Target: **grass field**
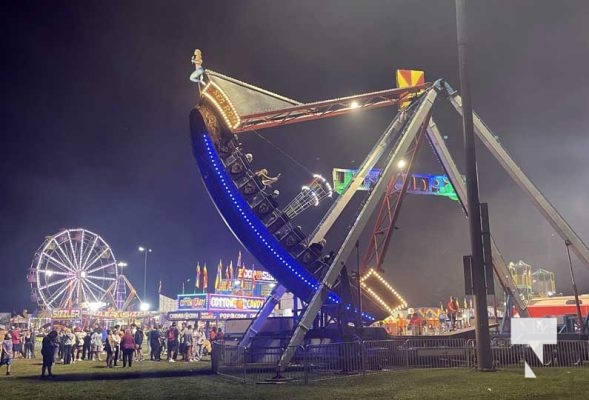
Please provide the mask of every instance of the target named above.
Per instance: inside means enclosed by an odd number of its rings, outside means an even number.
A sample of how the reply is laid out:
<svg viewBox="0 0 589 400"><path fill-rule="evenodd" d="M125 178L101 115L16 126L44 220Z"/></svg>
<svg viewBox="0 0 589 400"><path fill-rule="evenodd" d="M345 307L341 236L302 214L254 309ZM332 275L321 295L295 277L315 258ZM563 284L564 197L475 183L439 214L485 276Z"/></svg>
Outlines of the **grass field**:
<svg viewBox="0 0 589 400"><path fill-rule="evenodd" d="M354 399L451 399L455 400L474 399L588 399L587 386L589 379L589 369L546 368L534 370L538 379L525 379L523 368L510 369L493 373L479 373L466 369L415 370L388 372L365 376L354 376L313 383L306 386L299 384L263 385L242 384L210 373L210 362L184 363L150 362L134 363L132 368L105 368L103 362L84 361L66 366L59 364L54 365L55 379L39 379L40 369L39 360L15 360L11 376L5 376L5 366L0 371L0 399L7 399L116 399L224 399L281 400L302 399L335 400Z"/></svg>

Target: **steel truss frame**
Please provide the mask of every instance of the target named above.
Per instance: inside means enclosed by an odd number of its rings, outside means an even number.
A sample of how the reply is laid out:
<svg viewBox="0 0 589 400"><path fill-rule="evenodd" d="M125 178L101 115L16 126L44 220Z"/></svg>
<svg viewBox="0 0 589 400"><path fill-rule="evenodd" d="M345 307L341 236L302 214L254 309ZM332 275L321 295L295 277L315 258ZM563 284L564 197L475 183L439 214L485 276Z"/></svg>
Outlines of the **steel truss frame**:
<svg viewBox="0 0 589 400"><path fill-rule="evenodd" d="M437 126L431 117L431 109L439 94L444 93L458 113L462 116L462 99L450 85L441 79L432 86L424 85L401 95L400 91L391 90L296 106L281 110L242 116L240 125L233 132L242 132L345 114L356 108L367 109L395 104L408 93L415 93L419 90L426 90L419 98L419 107L410 117L403 110L396 117L364 161L348 188L334 203L312 235L311 242L321 239L330 229L376 162L383 157L398 132L406 126L393 150L387 158L387 165L339 251L335 257L315 294L309 302L278 364L278 370L286 367L294 354L294 349L301 344L323 304L328 293L333 287L360 234L365 228L369 218L387 191L391 181L396 178L394 166L408 151L412 143L425 131L428 139L445 170L465 210L467 205L466 186L444 142ZM574 252L585 266L589 269L589 250L586 245L558 212L512 160L477 114L473 112L473 118L475 133L499 163L530 198L534 204L563 240L568 241ZM503 288L514 302L521 316L527 316L526 305L518 293L505 262L494 240L491 240L493 268ZM247 347L286 291L285 286L277 285L239 345ZM399 192L396 200L388 203L393 209L389 215L387 228L375 228L374 234L384 234L386 230L394 230L394 220L401 204L404 189ZM374 252L385 249L391 233L383 236L385 245L373 245ZM366 254L364 258L368 262L375 254ZM376 259L381 263L382 253ZM361 101L354 106L351 101Z"/></svg>

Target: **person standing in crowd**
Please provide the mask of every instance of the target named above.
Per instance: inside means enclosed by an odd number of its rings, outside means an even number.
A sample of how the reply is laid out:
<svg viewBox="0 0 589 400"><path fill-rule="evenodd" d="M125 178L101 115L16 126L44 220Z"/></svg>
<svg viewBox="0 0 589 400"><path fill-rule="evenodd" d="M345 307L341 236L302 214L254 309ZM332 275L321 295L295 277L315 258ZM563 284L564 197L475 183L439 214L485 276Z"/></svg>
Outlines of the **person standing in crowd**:
<svg viewBox="0 0 589 400"><path fill-rule="evenodd" d="M119 325L115 325L111 333L111 347L113 352L113 356L112 358L114 367L117 367L117 363L119 359L120 353L120 344L121 338L120 331L120 327Z"/></svg>
<svg viewBox="0 0 589 400"><path fill-rule="evenodd" d="M178 353L184 357L185 353L185 348L184 335L186 328L186 324L184 323L183 322L179 331L178 340Z"/></svg>
<svg viewBox="0 0 589 400"><path fill-rule="evenodd" d="M418 313L414 312L410 320L409 325L410 325L412 329L413 335L420 336L422 332L421 333L422 327L422 320Z"/></svg>
<svg viewBox="0 0 589 400"><path fill-rule="evenodd" d="M66 328L63 340L64 345L63 356L63 365L67 365L71 364L73 357L72 347L74 346L75 340L75 336L68 327Z"/></svg>
<svg viewBox="0 0 589 400"><path fill-rule="evenodd" d="M56 351L59 346L58 339L58 334L56 330L52 330L48 335L43 338L42 343L41 352L43 360L41 375L41 379L45 377L47 372L50 377L54 376L52 372L52 366L54 362L55 358Z"/></svg>
<svg viewBox="0 0 589 400"><path fill-rule="evenodd" d="M447 305L448 312L448 318L450 319L451 323L451 329L454 330L456 329L456 323L457 317L459 310L459 304L456 298L453 295Z"/></svg>
<svg viewBox="0 0 589 400"><path fill-rule="evenodd" d="M35 358L34 351L34 335L30 330L25 333L24 338L24 352L25 358L29 359L31 358Z"/></svg>
<svg viewBox="0 0 589 400"><path fill-rule="evenodd" d="M166 335L167 339L167 344L168 356L167 358L169 362L175 362L177 357L179 332L176 327L176 323L174 321L168 330Z"/></svg>
<svg viewBox="0 0 589 400"><path fill-rule="evenodd" d="M75 333L75 361L79 361L82 358L83 354L84 339L86 335L86 332L79 328L76 328Z"/></svg>
<svg viewBox="0 0 589 400"><path fill-rule="evenodd" d="M107 330L107 339L105 342L106 360L107 368L111 368L115 365L114 352L114 348L118 346L121 340L114 330Z"/></svg>
<svg viewBox="0 0 589 400"><path fill-rule="evenodd" d="M89 356L89 360L95 359L93 360L101 361L100 358L100 353L102 352L103 346L102 335L101 331L98 328L92 333L91 338L91 353Z"/></svg>
<svg viewBox="0 0 589 400"><path fill-rule="evenodd" d="M82 355L81 359L84 360L86 359L91 360L92 358L92 354L91 345L92 337L91 339L92 334L90 330L89 329L85 329L84 333L82 351Z"/></svg>
<svg viewBox="0 0 589 400"><path fill-rule="evenodd" d="M134 333L135 346L136 354L136 361L140 362L143 361L143 356L142 345L144 338L144 333L140 326L135 328L136 329Z"/></svg>
<svg viewBox="0 0 589 400"><path fill-rule="evenodd" d="M224 334L221 328L218 328L215 340L218 341L223 341L224 339Z"/></svg>
<svg viewBox="0 0 589 400"><path fill-rule="evenodd" d="M149 338L150 350L151 348L150 355L150 360L155 361L161 361L161 344L160 346L161 331L155 325L150 331L148 336Z"/></svg>
<svg viewBox="0 0 589 400"><path fill-rule="evenodd" d="M209 334L209 340L211 343L215 341L216 340L217 332L217 327L215 326L213 326L210 331Z"/></svg>
<svg viewBox="0 0 589 400"><path fill-rule="evenodd" d="M204 331L202 327L197 328L199 329L195 329L193 336L193 344L195 347L194 361L199 361L202 359L203 353L203 348L205 341L205 336Z"/></svg>
<svg viewBox="0 0 589 400"><path fill-rule="evenodd" d="M122 356L123 368L127 366L131 367L132 365L133 357L136 349L135 346L136 345L134 337L131 330L127 329L121 339L120 346L123 354Z"/></svg>
<svg viewBox="0 0 589 400"><path fill-rule="evenodd" d="M59 358L63 363L64 359L64 346L66 338L66 328L61 328L60 333L59 331L58 344L59 342L58 353Z"/></svg>
<svg viewBox="0 0 589 400"><path fill-rule="evenodd" d="M18 327L12 326L12 328L10 332L12 343L12 359L16 359L19 355L22 356L21 351L22 351L20 339L20 331Z"/></svg>
<svg viewBox="0 0 589 400"><path fill-rule="evenodd" d="M10 333L6 333L3 341L1 346L0 355L0 368L2 365L6 365L6 375L10 375L11 369L12 360L13 346L12 338Z"/></svg>
<svg viewBox="0 0 589 400"><path fill-rule="evenodd" d="M183 358L184 361L194 361L193 352L193 333L192 326L188 325L184 332L184 344L185 348Z"/></svg>

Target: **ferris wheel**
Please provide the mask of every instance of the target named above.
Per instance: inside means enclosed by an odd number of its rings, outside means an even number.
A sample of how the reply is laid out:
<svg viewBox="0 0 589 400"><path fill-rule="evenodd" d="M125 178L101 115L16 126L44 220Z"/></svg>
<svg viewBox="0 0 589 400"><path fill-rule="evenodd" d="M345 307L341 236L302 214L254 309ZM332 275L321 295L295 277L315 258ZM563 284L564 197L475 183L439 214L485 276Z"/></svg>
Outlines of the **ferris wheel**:
<svg viewBox="0 0 589 400"><path fill-rule="evenodd" d="M35 254L27 279L31 286L31 299L40 306L47 309L66 308L82 308L87 307L92 303L99 303L108 296L118 275L116 260L110 247L99 235L84 229L65 229L53 235L47 237Z"/></svg>

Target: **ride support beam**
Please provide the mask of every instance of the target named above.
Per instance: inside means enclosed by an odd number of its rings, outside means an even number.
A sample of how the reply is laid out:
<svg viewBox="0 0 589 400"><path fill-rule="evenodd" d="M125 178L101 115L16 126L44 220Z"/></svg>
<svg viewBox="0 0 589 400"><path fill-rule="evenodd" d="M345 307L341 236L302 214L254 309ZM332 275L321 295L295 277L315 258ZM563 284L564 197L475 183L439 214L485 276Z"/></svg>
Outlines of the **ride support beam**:
<svg viewBox="0 0 589 400"><path fill-rule="evenodd" d="M391 144L403 127L408 117L408 110L404 110L399 112L383 133L379 140L362 163L346 189L340 196L338 196L320 222L315 230L310 236L310 243L317 242L325 237L335 222L339 217L360 186Z"/></svg>
<svg viewBox="0 0 589 400"><path fill-rule="evenodd" d="M430 84L426 83L421 85L411 87L391 89L352 96L299 105L278 110L271 111L241 116L239 126L231 130L235 133L257 130L296 123L343 115L348 113L391 106L403 102L407 101L419 92L428 88Z"/></svg>
<svg viewBox="0 0 589 400"><path fill-rule="evenodd" d="M473 112L474 131L485 146L514 181L530 198L536 207L553 228L558 235L565 241L570 241L572 250L587 269L589 269L589 248L556 209L517 165L495 138L493 134L476 113ZM450 85L446 84L447 91L450 96L449 100L459 114L462 115L462 99Z"/></svg>
<svg viewBox="0 0 589 400"><path fill-rule="evenodd" d="M335 283L344 264L354 248L356 242L366 226L377 205L380 201L386 189L386 185L395 173L397 164L404 155L418 134L425 130L434 103L438 94L437 90L430 88L423 96L413 117L407 126L391 155L381 177L376 184L366 203L349 232L323 279L310 301L277 365L278 375L287 366L294 355L297 348L303 341L306 334L312 327L312 323L328 296L330 290Z"/></svg>
<svg viewBox="0 0 589 400"><path fill-rule="evenodd" d="M364 255L361 265L361 272L364 273L368 267L368 263L374 263L369 267L382 272L382 264L385 256L386 256L395 226L409 182L411 178L413 162L419 149L424 135L418 135L410 148L405 155L406 163L406 168L405 172L400 172L394 175L389 182L375 223L367 250ZM401 188L396 189L396 183L400 176L403 181Z"/></svg>
<svg viewBox="0 0 589 400"><path fill-rule="evenodd" d="M260 310L257 315L248 328L238 345L238 347L246 348L250 345L252 340L261 329L268 318L287 290L285 286L278 284L267 298L263 306Z"/></svg>
<svg viewBox="0 0 589 400"><path fill-rule="evenodd" d="M450 153L436 124L433 118L431 117L427 131L427 135L430 143L434 151L441 163L447 175L455 190L459 200L467 217L468 217L468 202L466 192L466 186L464 181L453 158ZM491 235L492 262L493 268L498 279L508 296L511 296L520 316L527 317L528 313L523 297L519 293L500 250Z"/></svg>

